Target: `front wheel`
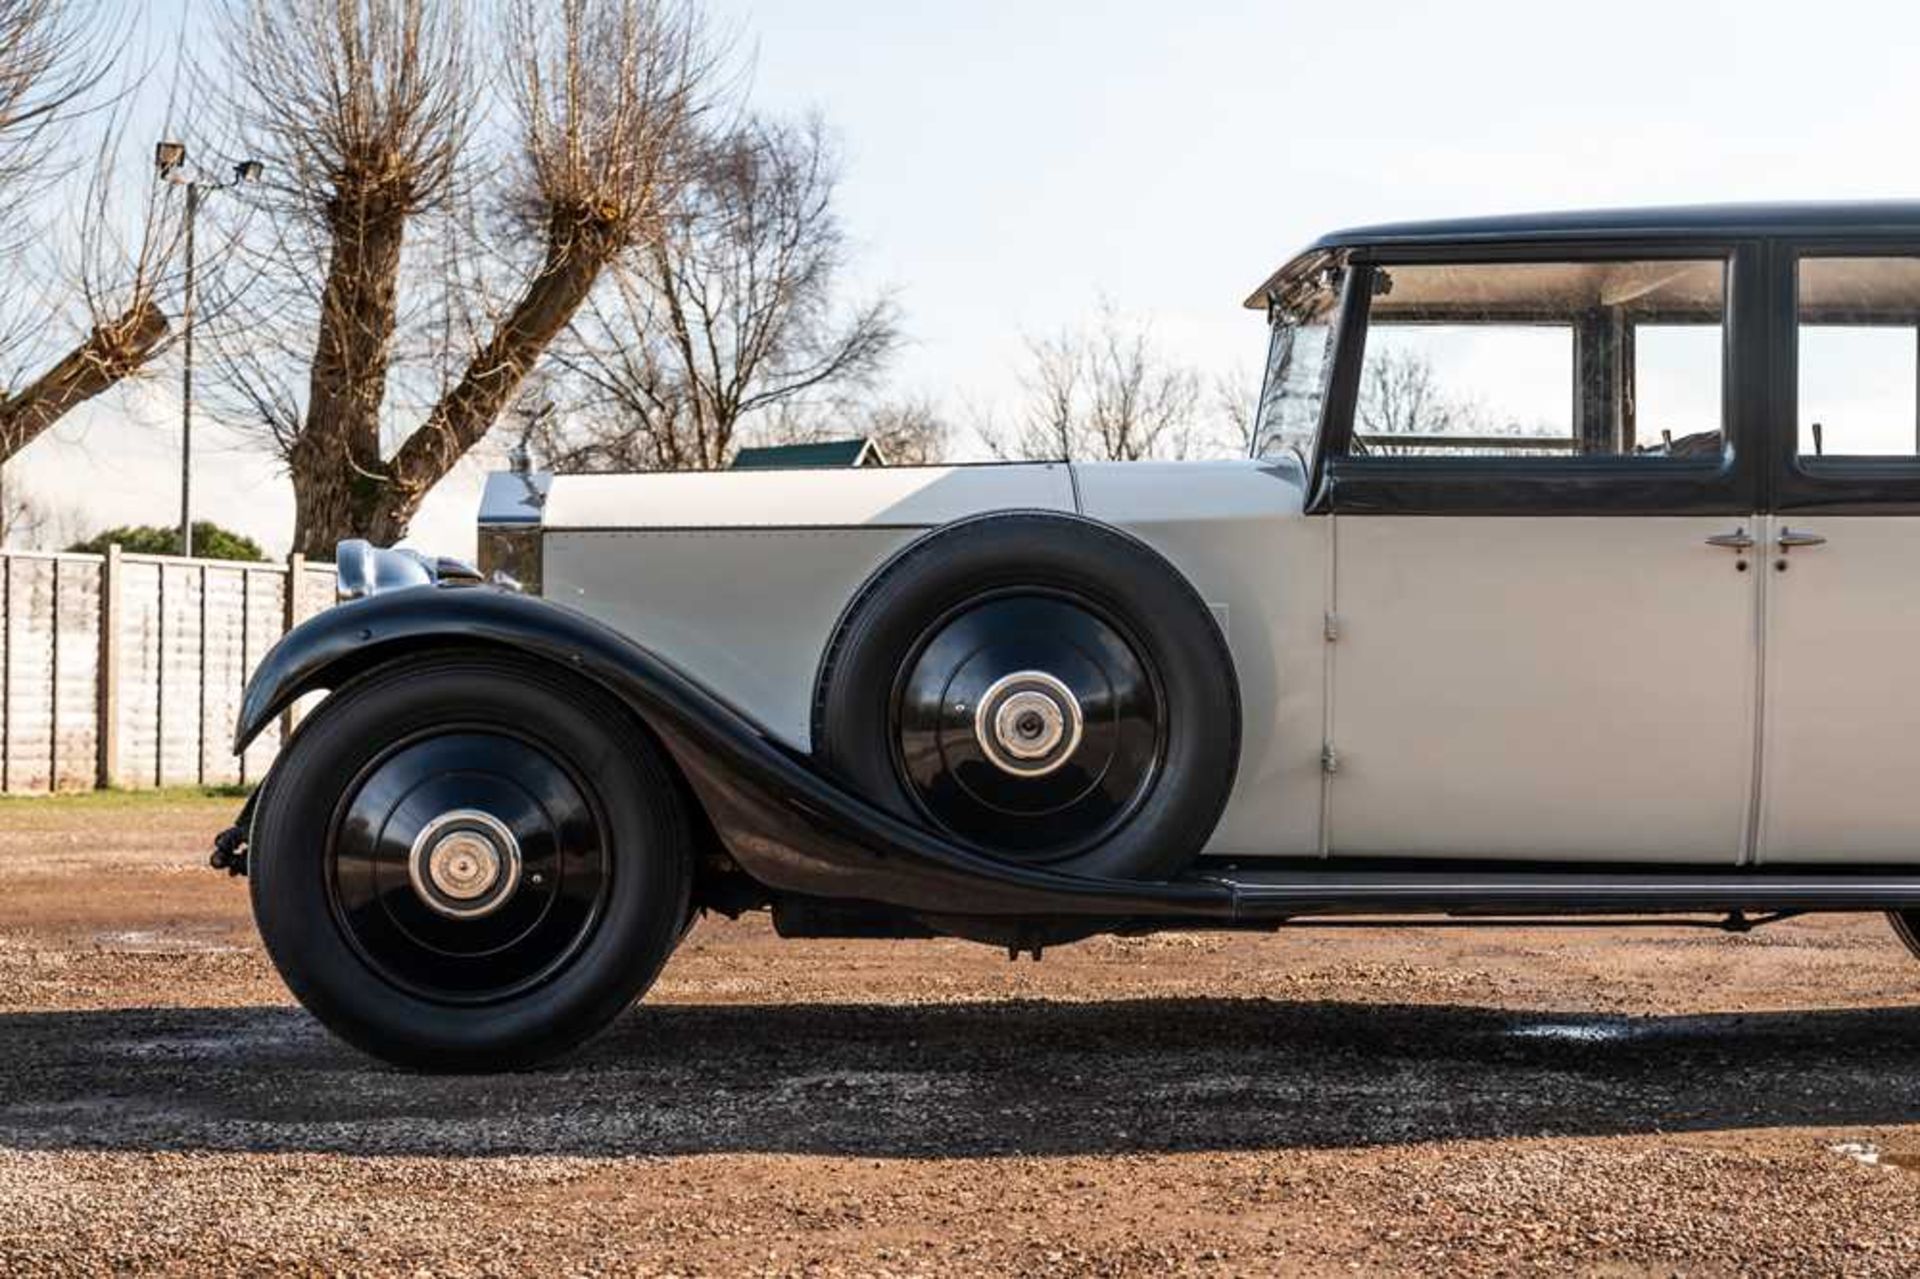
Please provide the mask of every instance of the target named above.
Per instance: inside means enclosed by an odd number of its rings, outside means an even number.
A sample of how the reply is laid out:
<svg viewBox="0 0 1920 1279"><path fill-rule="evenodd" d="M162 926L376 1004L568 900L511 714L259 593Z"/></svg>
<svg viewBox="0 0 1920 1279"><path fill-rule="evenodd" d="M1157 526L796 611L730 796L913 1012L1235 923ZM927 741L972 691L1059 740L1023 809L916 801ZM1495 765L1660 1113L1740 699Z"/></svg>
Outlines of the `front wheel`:
<svg viewBox="0 0 1920 1279"><path fill-rule="evenodd" d="M250 839L253 907L269 955L298 999L341 1037L375 1056L420 1069L463 1071L522 1067L570 1049L611 1022L651 983L675 944L687 916L691 859L689 824L680 788L658 746L608 699L567 675L492 656L439 656L385 666L333 693L295 736L260 796Z"/></svg>

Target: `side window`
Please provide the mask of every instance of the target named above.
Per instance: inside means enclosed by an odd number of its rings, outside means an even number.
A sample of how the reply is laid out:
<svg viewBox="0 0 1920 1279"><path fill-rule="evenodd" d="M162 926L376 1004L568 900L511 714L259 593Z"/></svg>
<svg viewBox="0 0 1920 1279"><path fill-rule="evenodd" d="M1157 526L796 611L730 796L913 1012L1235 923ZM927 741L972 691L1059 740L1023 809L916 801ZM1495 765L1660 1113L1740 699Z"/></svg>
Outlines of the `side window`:
<svg viewBox="0 0 1920 1279"><path fill-rule="evenodd" d="M1577 453L1573 416L1575 338L1569 325L1490 323L1391 323L1376 323L1369 332L1355 415L1355 454L1383 456L1481 456Z"/></svg>
<svg viewBox="0 0 1920 1279"><path fill-rule="evenodd" d="M1682 441L1706 442L1709 454L1721 451L1719 438L1723 416L1722 385L1725 338L1720 323L1636 323L1632 339L1633 371L1631 400L1624 411L1633 424L1637 446L1679 451Z"/></svg>
<svg viewBox="0 0 1920 1279"><path fill-rule="evenodd" d="M1355 410L1351 452L1355 457L1500 458L1715 458L1723 453L1726 263L1712 259L1395 265L1377 268Z"/></svg>
<svg viewBox="0 0 1920 1279"><path fill-rule="evenodd" d="M1798 265L1798 452L1801 457L1920 457L1920 259L1903 257L1808 257Z"/></svg>

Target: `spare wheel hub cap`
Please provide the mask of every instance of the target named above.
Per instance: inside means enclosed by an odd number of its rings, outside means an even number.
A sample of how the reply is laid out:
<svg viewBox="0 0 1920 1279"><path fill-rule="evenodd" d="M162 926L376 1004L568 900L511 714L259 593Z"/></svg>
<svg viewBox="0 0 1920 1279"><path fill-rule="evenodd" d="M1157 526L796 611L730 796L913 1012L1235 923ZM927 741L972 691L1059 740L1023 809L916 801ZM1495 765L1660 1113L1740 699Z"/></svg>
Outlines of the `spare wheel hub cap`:
<svg viewBox="0 0 1920 1279"><path fill-rule="evenodd" d="M995 682L980 701L975 720L975 735L986 758L1004 773L1038 778L1056 770L1070 758L1079 745L1083 730L1083 711L1077 698L1064 682L1047 672L1029 670L1010 674Z"/></svg>

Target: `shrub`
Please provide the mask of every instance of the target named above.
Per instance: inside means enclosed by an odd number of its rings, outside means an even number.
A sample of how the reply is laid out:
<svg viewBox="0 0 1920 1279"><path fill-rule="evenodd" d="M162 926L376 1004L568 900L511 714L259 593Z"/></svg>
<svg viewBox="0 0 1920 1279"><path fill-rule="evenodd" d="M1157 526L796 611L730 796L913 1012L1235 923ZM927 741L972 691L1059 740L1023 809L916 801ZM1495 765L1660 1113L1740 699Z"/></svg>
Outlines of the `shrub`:
<svg viewBox="0 0 1920 1279"><path fill-rule="evenodd" d="M129 554L176 555L180 554L179 531L176 527L140 525L111 528L68 548L72 552L104 554L110 544L117 543ZM268 558L259 545L251 539L223 528L209 521L196 521L193 525L193 548L196 557L239 561L266 562Z"/></svg>

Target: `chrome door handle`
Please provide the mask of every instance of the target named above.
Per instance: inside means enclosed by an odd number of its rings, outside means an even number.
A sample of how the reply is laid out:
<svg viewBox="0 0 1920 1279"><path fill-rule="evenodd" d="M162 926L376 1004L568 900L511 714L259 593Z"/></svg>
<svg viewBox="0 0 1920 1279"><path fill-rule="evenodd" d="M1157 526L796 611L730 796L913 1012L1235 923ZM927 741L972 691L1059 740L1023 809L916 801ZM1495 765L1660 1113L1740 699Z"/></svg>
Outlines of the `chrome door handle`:
<svg viewBox="0 0 1920 1279"><path fill-rule="evenodd" d="M1707 545L1739 551L1751 550L1756 544L1755 539L1743 528L1738 528L1734 532L1712 535L1705 539Z"/></svg>
<svg viewBox="0 0 1920 1279"><path fill-rule="evenodd" d="M1816 533L1795 530L1790 528L1783 528L1778 536L1777 543L1782 551L1796 548L1820 546L1826 544L1828 539Z"/></svg>

